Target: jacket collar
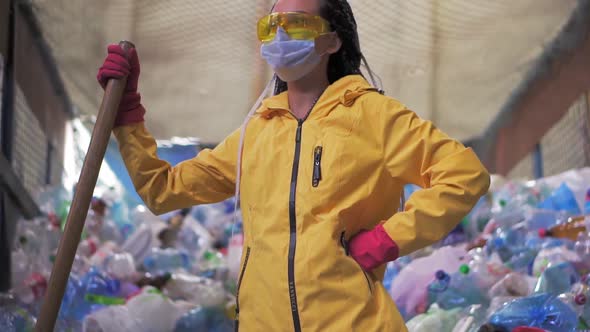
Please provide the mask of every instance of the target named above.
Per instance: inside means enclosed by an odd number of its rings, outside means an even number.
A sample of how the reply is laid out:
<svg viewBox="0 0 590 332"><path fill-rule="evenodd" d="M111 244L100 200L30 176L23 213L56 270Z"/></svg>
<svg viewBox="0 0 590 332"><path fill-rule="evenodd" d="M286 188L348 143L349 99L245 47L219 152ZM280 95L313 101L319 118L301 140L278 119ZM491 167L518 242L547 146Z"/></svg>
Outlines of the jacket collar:
<svg viewBox="0 0 590 332"><path fill-rule="evenodd" d="M342 78L327 87L315 106L308 118L318 118L326 116L338 105L342 105L346 107L351 107L357 98L369 92L377 92L378 90L374 88L360 75L350 75ZM261 106L256 113L264 117L268 117L277 112L290 112L288 100L288 90L282 93L268 98L263 101Z"/></svg>

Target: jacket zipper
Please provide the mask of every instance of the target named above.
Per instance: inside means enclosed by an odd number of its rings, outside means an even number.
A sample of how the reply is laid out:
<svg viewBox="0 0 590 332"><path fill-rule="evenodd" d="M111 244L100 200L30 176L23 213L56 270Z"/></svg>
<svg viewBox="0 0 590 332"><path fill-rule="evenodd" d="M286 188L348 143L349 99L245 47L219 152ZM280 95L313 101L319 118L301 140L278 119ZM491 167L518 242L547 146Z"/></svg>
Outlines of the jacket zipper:
<svg viewBox="0 0 590 332"><path fill-rule="evenodd" d="M235 332L238 332L239 326L239 293L241 285L246 269L250 255L250 252L251 248L247 247L246 255L244 260L244 264L240 273L238 280L237 288L236 293L236 304L235 315L236 313L235 320Z"/></svg>
<svg viewBox="0 0 590 332"><path fill-rule="evenodd" d="M306 116L302 119L298 119L293 114L293 117L297 119L298 124L295 137L295 147L289 198L289 220L290 232L288 258L288 282L291 307L294 329L295 332L301 332L301 326L297 301L295 281L295 258L297 237L296 212L296 192L300 158L302 134L302 127L304 122L310 114L321 96L320 94L312 104Z"/></svg>
<svg viewBox="0 0 590 332"><path fill-rule="evenodd" d="M318 187L319 183L320 182L322 178L321 171L321 160L323 147L319 146L315 148L314 155L314 166L313 171L312 186L314 187Z"/></svg>
<svg viewBox="0 0 590 332"><path fill-rule="evenodd" d="M301 145L302 127L304 120L299 119L296 134L295 150L290 189L289 208L290 236L288 258L288 278L290 299L294 328L295 332L301 332L301 327L297 302L295 282L295 263L294 263L296 248L296 192L299 164Z"/></svg>
<svg viewBox="0 0 590 332"><path fill-rule="evenodd" d="M345 251L346 256L350 256L349 246L347 241L346 240L345 235L345 231L344 230L341 234L340 241L341 245ZM368 275L360 265L359 264L359 268L363 274L365 278L371 295L373 294L373 289L371 281Z"/></svg>

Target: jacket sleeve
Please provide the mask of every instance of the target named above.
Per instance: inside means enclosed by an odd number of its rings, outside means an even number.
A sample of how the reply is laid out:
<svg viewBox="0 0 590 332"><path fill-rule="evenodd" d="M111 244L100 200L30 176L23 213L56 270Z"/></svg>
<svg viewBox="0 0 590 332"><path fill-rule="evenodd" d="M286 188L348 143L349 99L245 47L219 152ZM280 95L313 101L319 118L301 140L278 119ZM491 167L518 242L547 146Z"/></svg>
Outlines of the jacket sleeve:
<svg viewBox="0 0 590 332"><path fill-rule="evenodd" d="M168 163L158 158L156 152L157 147L155 139L148 133L143 123L114 128L114 132L119 144L119 148L129 174L138 193L142 198L149 209L156 214L160 214L194 205L218 202L231 197L234 193L237 153L240 130L235 131L213 150L203 150L194 158L183 162L173 167Z"/></svg>
<svg viewBox="0 0 590 332"><path fill-rule="evenodd" d="M378 126L382 142L384 166L392 177L399 179L402 184L413 183L424 189L414 193L406 203L404 211L396 214L384 223L383 227L399 248L399 255L402 256L437 242L449 233L473 207L481 196L488 192L490 181L489 174L473 151L465 147L436 128L431 122L420 119L417 115L395 100L388 98L380 109L381 120Z"/></svg>

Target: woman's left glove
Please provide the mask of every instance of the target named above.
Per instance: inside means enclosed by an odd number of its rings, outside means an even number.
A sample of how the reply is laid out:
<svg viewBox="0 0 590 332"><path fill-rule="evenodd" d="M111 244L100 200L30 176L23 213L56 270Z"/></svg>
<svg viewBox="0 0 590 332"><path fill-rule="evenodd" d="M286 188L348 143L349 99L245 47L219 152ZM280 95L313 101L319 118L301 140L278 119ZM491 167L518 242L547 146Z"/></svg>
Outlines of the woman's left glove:
<svg viewBox="0 0 590 332"><path fill-rule="evenodd" d="M381 224L370 231L362 231L352 238L349 243L349 248L350 254L365 271L370 271L386 263L397 259L399 254L399 249L397 245L389 236Z"/></svg>

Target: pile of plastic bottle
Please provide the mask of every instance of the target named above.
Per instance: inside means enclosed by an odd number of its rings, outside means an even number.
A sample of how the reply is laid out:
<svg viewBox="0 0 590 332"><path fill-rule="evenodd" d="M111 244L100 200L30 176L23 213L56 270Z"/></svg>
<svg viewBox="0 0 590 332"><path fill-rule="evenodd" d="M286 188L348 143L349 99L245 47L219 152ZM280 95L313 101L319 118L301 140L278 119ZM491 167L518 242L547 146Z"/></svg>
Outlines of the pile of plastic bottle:
<svg viewBox="0 0 590 332"><path fill-rule="evenodd" d="M130 207L113 191L105 190L104 194L93 198L56 323L56 331L120 331L125 332L154 331L211 331L224 332L233 330L234 295L242 248L241 222L234 218L234 201L230 200L219 204L200 206L156 217L143 206ZM0 331L32 331L47 287L52 265L66 221L71 202L64 190L53 189L41 192L38 199L46 216L30 220L22 220L18 223L12 251L12 289L8 294L0 294Z"/></svg>
<svg viewBox="0 0 590 332"><path fill-rule="evenodd" d="M495 175L490 191L452 233L435 245L388 264L383 283L397 304L411 331L471 332L476 331L580 331L590 328L590 209L590 169L582 169L535 181L507 181ZM157 217L141 206L131 206L112 191L105 190L103 194L93 199L59 313L55 331L121 331L125 332L154 331L229 331L233 330L234 297L243 241L240 220L234 224L234 201L192 208ZM12 291L0 295L0 331L31 331L38 315L71 201L65 191L53 189L40 192L38 199L46 216L31 220L23 220L18 223L12 251ZM407 195L420 188L407 188Z"/></svg>
<svg viewBox="0 0 590 332"><path fill-rule="evenodd" d="M438 331L461 332L486 331L589 331L590 314L590 168L568 172L549 178L527 182L507 181L494 176L491 190L453 232L439 244L408 257L403 257L388 265L384 284L400 308L410 331Z"/></svg>

